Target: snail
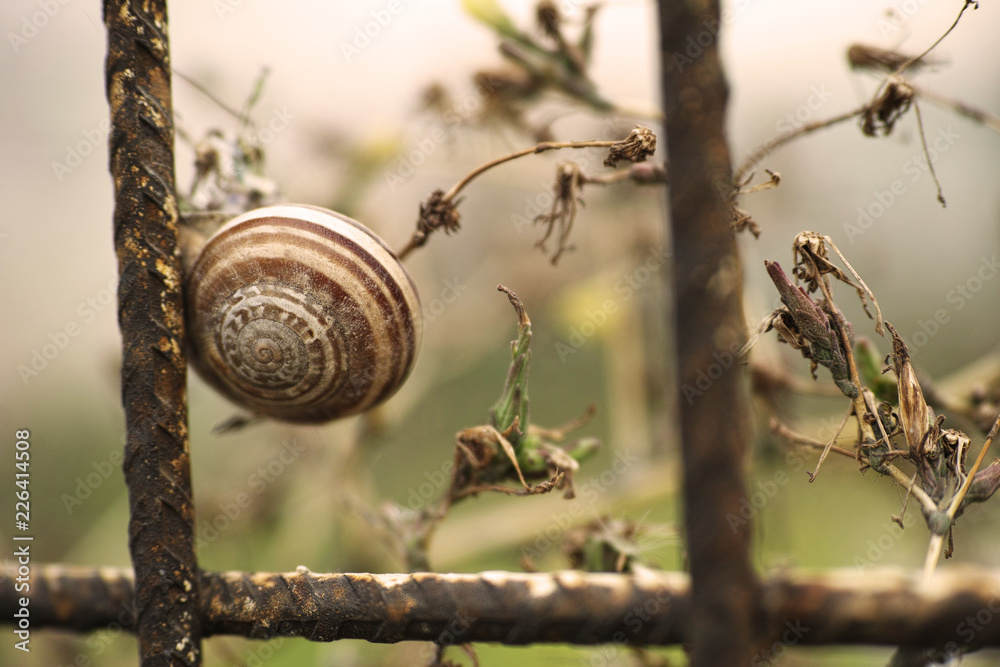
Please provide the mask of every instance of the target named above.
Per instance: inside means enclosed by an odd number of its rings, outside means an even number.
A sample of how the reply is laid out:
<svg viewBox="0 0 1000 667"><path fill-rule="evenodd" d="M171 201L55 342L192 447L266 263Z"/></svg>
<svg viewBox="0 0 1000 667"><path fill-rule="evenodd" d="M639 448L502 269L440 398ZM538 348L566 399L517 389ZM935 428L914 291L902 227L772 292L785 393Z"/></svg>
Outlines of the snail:
<svg viewBox="0 0 1000 667"><path fill-rule="evenodd" d="M279 205L248 211L224 224L204 242L181 239L185 266L185 312L192 365L205 380L224 395L260 415L291 422L322 422L359 413L389 398L403 384L415 361L421 338L421 309L415 285L398 259L376 235L356 221L326 209L304 205Z"/></svg>

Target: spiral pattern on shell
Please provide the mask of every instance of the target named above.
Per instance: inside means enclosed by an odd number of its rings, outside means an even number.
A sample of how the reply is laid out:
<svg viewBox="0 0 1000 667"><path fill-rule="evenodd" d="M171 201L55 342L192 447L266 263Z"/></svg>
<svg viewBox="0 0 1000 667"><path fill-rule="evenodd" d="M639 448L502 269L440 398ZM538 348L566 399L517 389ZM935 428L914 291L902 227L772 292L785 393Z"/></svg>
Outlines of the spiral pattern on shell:
<svg viewBox="0 0 1000 667"><path fill-rule="evenodd" d="M206 380L224 394L260 414L292 422L321 422L361 412L390 397L408 376L415 360L421 337L420 303L414 284L400 262L378 237L359 223L326 209L301 205L283 205L252 210L227 223L206 242L188 277L186 310L193 365Z"/></svg>

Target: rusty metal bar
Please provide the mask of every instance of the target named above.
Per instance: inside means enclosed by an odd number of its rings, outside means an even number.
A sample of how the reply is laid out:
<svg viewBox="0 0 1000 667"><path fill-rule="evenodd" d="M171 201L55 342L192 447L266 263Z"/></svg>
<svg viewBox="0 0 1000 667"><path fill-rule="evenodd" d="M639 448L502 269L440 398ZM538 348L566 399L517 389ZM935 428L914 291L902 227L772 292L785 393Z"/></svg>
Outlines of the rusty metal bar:
<svg viewBox="0 0 1000 667"><path fill-rule="evenodd" d="M508 644L547 642L587 644L602 642L654 645L688 643L691 633L689 579L681 573L652 572L639 576L562 572L539 574L494 573L466 574L316 574L304 571L289 573L204 573L202 583L201 620L205 635L238 635L250 637L298 636L321 642L351 638L383 643L407 640L427 640L445 644L473 641L493 641ZM817 573L793 572L771 576L761 582L761 602L766 622L759 658L776 647L860 644L932 648L936 655L1000 646L1000 570L958 566L942 570L928 583L921 582L921 572L887 568L833 570ZM59 627L83 632L105 628L134 630L133 579L130 570L73 568L55 565L37 565L32 567L32 628ZM16 564L0 565L0 618L11 619L17 608Z"/></svg>
<svg viewBox="0 0 1000 667"><path fill-rule="evenodd" d="M183 315L180 261L177 239L178 210L174 182L174 130L172 113L166 0L105 0L104 17L108 33L106 84L111 113L110 166L115 188L114 237L119 266L119 320L123 341L122 391L127 435L123 465L130 503L129 546L135 573L135 608L142 665L200 665L201 659L197 565L193 537L194 515L188 447Z"/></svg>
<svg viewBox="0 0 1000 667"><path fill-rule="evenodd" d="M725 130L725 118L728 90L716 44L721 26L718 1L659 0L663 107L666 118L667 161L671 175L669 190L669 235L673 241L674 272L672 281L684 491L684 519L689 567L692 577L691 666L746 664L760 634L758 581L750 563L750 527L746 521L733 524L726 517L740 517L740 501L747 496L743 472L748 430L748 387L735 354L746 340L742 307L742 269L731 225L732 172Z"/></svg>
<svg viewBox="0 0 1000 667"><path fill-rule="evenodd" d="M222 634L261 638L299 636L315 641L362 639L381 644L414 639L449 644L484 640L518 645L539 642L590 644L606 642L658 645L679 643L686 634L687 576L679 573L652 573L642 576L564 572L541 574L490 572L475 574L315 574L304 570L290 573L204 573L201 583L201 626L205 636ZM32 626L68 628L83 631L112 627L134 631L134 608L131 602L132 575L128 570L73 568L56 565L39 565L32 568ZM0 565L0 613L10 619L18 601L14 586L16 565Z"/></svg>

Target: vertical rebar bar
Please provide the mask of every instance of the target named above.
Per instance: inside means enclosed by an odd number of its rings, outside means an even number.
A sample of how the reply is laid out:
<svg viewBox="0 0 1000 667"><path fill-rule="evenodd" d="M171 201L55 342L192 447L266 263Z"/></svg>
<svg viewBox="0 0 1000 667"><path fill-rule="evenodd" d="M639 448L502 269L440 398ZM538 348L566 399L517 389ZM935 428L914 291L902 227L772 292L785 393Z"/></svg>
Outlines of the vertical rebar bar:
<svg viewBox="0 0 1000 667"><path fill-rule="evenodd" d="M108 33L106 88L111 110L110 165L115 187L114 237L119 266L119 320L123 341L122 390L127 434L123 467L130 503L129 546L135 573L135 608L142 665L198 665L202 660L197 568L193 536L194 517L188 447L182 286L177 234L178 210L174 186L173 127L166 0L106 0L103 11Z"/></svg>
<svg viewBox="0 0 1000 667"><path fill-rule="evenodd" d="M660 0L661 70L670 181L669 191L670 231L675 261L673 283L684 488L684 517L689 565L692 579L691 662L693 666L746 664L762 627L757 581L749 560L750 534L748 522L740 516L740 503L746 496L743 468L748 428L747 385L736 357L745 337L742 303L742 269L730 221L733 186L730 156L725 133L725 116L728 91L718 51L721 24L718 0Z"/></svg>

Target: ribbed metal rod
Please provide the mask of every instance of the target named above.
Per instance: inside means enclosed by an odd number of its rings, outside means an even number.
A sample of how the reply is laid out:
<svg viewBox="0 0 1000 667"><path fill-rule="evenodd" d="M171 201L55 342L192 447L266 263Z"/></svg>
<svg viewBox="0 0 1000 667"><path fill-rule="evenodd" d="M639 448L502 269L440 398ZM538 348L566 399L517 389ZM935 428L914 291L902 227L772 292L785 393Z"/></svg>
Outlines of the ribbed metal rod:
<svg viewBox="0 0 1000 667"><path fill-rule="evenodd" d="M681 573L653 572L639 576L569 572L526 574L498 572L471 574L316 574L304 571L287 573L203 573L200 618L205 635L237 635L251 637L300 636L317 642L351 638L383 643L422 639L445 644L479 641L519 644L536 642L665 645L688 642L690 630L689 579ZM765 617L765 651L784 645L867 644L930 647L941 653L1000 646L1000 570L953 566L938 572L930 583L921 583L921 572L887 568L784 573L762 580L761 606ZM123 569L91 569L38 564L32 569L32 628L56 627L87 631L107 628L135 630L131 572ZM15 565L0 566L0 619L12 619L17 606Z"/></svg>
<svg viewBox="0 0 1000 667"><path fill-rule="evenodd" d="M174 142L166 0L105 0L104 15L108 36L106 87L111 112L110 167L115 187L114 238L119 267L118 313L123 342L122 393L127 433L123 466L129 498L129 547L134 567L139 646L142 666L200 665L201 659L198 601L198 581L193 534L194 517L187 431L186 368L180 261L177 238L178 211L174 175Z"/></svg>

